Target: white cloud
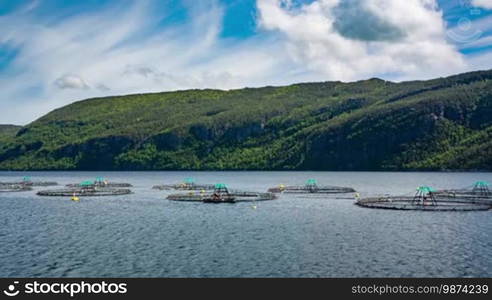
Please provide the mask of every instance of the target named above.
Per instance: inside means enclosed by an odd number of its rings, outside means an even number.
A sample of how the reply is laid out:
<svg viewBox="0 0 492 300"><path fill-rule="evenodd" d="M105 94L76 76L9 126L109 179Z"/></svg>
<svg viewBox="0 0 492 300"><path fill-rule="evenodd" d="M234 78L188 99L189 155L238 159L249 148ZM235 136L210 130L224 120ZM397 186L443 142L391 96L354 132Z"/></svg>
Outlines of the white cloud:
<svg viewBox="0 0 492 300"><path fill-rule="evenodd" d="M486 52L484 53L477 54L475 55L471 55L468 60L468 63L467 70L464 71L487 70L488 70L492 69L492 53L490 52Z"/></svg>
<svg viewBox="0 0 492 300"><path fill-rule="evenodd" d="M155 25L163 16L152 16L152 6L139 2L133 6L125 7L114 4L106 10L77 15L60 21L44 20L24 11L0 17L0 43L21 49L12 65L10 71L0 75L0 123L27 123L51 110L76 100L100 96L195 88L238 88L246 86L259 86L265 84L285 84L296 80L296 73L288 80L285 75L279 76L278 71L287 66L286 56L280 54L279 46L269 43L268 39L253 38L246 41L221 41L219 35L221 28L222 8L213 1L201 8L192 3L190 22L156 29Z"/></svg>
<svg viewBox="0 0 492 300"><path fill-rule="evenodd" d="M84 80L80 76L76 75L65 75L55 80L54 84L61 89L86 89L90 88Z"/></svg>
<svg viewBox="0 0 492 300"><path fill-rule="evenodd" d="M278 0L258 0L261 26L265 29L280 32L286 37L286 49L296 61L324 74L329 79L351 80L375 74L397 74L395 79L416 78L424 78L456 72L466 66L463 58L446 39L446 32L441 13L434 0L410 0L404 1L382 0L351 1L321 0L296 8L290 8Z"/></svg>
<svg viewBox="0 0 492 300"><path fill-rule="evenodd" d="M472 0L472 5L477 7L481 7L487 9L492 9L492 1L490 0Z"/></svg>
<svg viewBox="0 0 492 300"><path fill-rule="evenodd" d="M19 49L19 53L7 71L0 74L0 123L27 123L53 109L81 99L111 95L195 88L218 88L227 89L251 86L278 85L305 81L354 80L383 75L386 79L404 79L427 78L468 70L485 60L477 56L471 65L446 39L445 26L433 0L418 0L396 1L384 0L348 1L357 7L356 19L350 18L351 14L338 0L320 0L304 5L291 5L289 1L257 0L259 31L257 35L244 40L220 39L223 10L214 0L199 3L189 1L189 22L160 27L155 27L165 16L155 14L152 3L140 1L131 6L112 3L105 9L64 18L53 17L44 20L32 12L37 8L25 9L13 14L0 16L0 43ZM378 30L351 30L355 26L373 27Z"/></svg>

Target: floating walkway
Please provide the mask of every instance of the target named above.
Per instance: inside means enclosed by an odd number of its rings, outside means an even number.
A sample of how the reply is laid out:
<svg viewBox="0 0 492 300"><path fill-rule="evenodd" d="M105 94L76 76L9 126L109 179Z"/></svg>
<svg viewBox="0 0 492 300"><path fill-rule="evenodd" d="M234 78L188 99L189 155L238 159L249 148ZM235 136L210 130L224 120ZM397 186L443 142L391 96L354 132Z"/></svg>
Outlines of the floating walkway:
<svg viewBox="0 0 492 300"><path fill-rule="evenodd" d="M322 194L329 194L352 193L357 192L352 188L348 187L328 186L318 186L316 179L309 179L304 186L286 186L282 184L277 187L272 188L268 189L268 192L275 193L285 193L308 194L315 194L313 193Z"/></svg>
<svg viewBox="0 0 492 300"><path fill-rule="evenodd" d="M214 184L196 184L194 178L188 177L190 178L185 178L183 182L181 183L165 185L157 185L153 186L153 189L164 190L205 190L207 191L216 189Z"/></svg>
<svg viewBox="0 0 492 300"><path fill-rule="evenodd" d="M273 193L262 193L243 191L239 191L229 190L225 184L215 184L213 192L207 192L204 190L197 192L193 192L176 194L172 194L167 197L168 200L190 202L220 203L250 202L261 201L273 200L277 198Z"/></svg>
<svg viewBox="0 0 492 300"><path fill-rule="evenodd" d="M130 187L132 187L132 185L128 183L120 183L110 182L106 180L102 177L97 177L94 181L90 181L90 180L82 182L82 183L71 184L67 184L66 187L74 188L83 187L88 187L109 188Z"/></svg>
<svg viewBox="0 0 492 300"><path fill-rule="evenodd" d="M57 182L43 181L32 181L30 176L25 176L21 181L13 182L0 182L0 185L15 185L29 187L38 187L51 186L55 186L59 184Z"/></svg>
<svg viewBox="0 0 492 300"><path fill-rule="evenodd" d="M492 208L491 203L487 203L479 200L464 198L437 197L435 189L425 186L423 186L418 188L414 196L396 196L374 197L361 199L356 202L356 205L363 207L381 209L406 210L435 211L475 211L488 210Z"/></svg>

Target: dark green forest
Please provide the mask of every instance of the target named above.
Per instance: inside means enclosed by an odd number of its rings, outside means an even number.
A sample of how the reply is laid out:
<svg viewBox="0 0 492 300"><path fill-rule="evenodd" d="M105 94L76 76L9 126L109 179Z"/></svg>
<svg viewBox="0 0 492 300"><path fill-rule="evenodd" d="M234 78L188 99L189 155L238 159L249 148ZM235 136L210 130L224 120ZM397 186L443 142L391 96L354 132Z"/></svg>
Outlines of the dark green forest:
<svg viewBox="0 0 492 300"><path fill-rule="evenodd" d="M83 100L55 110L24 127L0 126L0 169L7 170L492 170L492 71L480 71L426 81L414 81L397 83L376 79L348 83L338 82L305 83L279 87L248 88L228 91L216 90L193 90L109 97Z"/></svg>

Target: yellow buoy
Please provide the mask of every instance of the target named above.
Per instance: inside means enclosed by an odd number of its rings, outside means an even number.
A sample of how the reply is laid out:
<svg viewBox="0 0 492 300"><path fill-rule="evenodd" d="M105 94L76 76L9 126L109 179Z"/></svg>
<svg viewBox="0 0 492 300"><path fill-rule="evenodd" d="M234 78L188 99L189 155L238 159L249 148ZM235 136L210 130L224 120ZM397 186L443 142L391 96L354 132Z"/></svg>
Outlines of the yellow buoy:
<svg viewBox="0 0 492 300"><path fill-rule="evenodd" d="M79 201L80 200L79 197L78 198L74 192L73 195L71 199L73 201Z"/></svg>

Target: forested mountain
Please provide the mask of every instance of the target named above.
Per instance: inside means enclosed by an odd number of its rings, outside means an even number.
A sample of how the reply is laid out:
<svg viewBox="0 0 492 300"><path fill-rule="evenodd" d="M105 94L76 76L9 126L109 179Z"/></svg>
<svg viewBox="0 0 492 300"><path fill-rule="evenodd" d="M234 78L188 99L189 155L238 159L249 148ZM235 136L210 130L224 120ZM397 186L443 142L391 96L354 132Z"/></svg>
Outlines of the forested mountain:
<svg viewBox="0 0 492 300"><path fill-rule="evenodd" d="M349 83L336 82L304 83L281 87L248 88L228 91L214 90L194 90L97 98L77 102L53 111L19 130L6 130L0 126L0 169L142 170L198 170L237 169L294 170L492 170L492 71L482 71L431 80L395 83L378 79L372 79Z"/></svg>

